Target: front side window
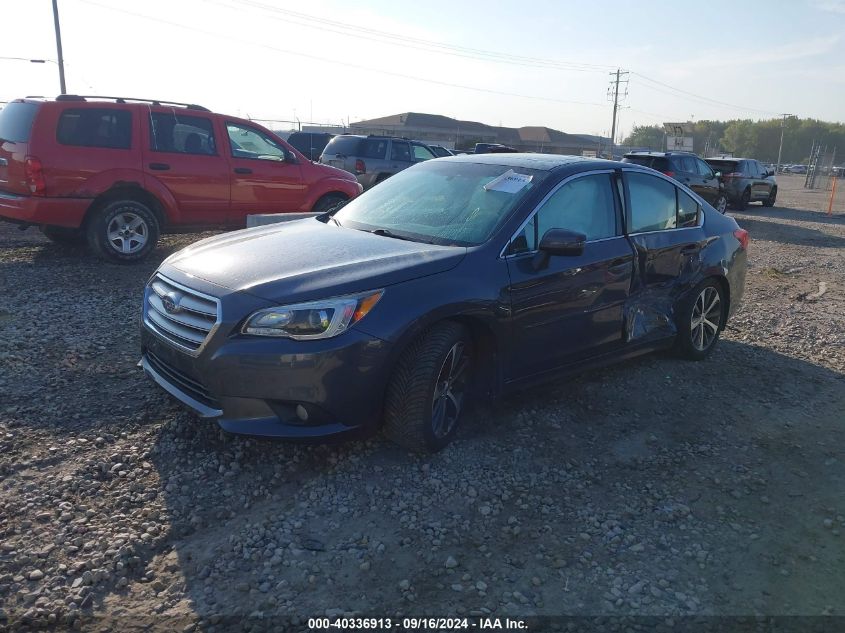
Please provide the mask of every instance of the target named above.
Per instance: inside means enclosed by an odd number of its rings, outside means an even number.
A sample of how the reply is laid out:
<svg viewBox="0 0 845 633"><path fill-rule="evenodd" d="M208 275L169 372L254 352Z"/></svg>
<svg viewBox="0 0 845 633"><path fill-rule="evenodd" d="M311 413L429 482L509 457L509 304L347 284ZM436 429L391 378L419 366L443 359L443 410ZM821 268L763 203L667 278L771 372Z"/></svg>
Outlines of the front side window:
<svg viewBox="0 0 845 633"><path fill-rule="evenodd" d="M698 170L698 174L706 178L710 178L713 176L713 172L711 168L704 161L699 159L695 159Z"/></svg>
<svg viewBox="0 0 845 633"><path fill-rule="evenodd" d="M548 172L517 168L501 165L428 161L402 171L349 202L333 216L344 228L379 232L393 237L453 246L469 246L484 243L507 220L527 194L544 180Z"/></svg>
<svg viewBox="0 0 845 633"><path fill-rule="evenodd" d="M564 229L584 234L587 240L594 240L612 237L617 234L616 208L614 202L614 193L611 178L606 174L597 174L577 178L563 185L544 202L523 230L513 241L510 253L529 252L536 250L545 232L551 229Z"/></svg>
<svg viewBox="0 0 845 633"><path fill-rule="evenodd" d="M131 112L124 110L108 108L71 108L64 111L60 116L57 129L57 140L61 145L105 148L114 149L129 149L131 145Z"/></svg>
<svg viewBox="0 0 845 633"><path fill-rule="evenodd" d="M414 161L418 161L427 160L435 158L434 154L426 147L422 145L417 144L413 144Z"/></svg>
<svg viewBox="0 0 845 633"><path fill-rule="evenodd" d="M264 133L254 128L232 123L227 123L227 132L230 140L232 156L236 158L282 161L286 159L287 153L283 146Z"/></svg>
<svg viewBox="0 0 845 633"><path fill-rule="evenodd" d="M683 172L693 174L697 173L696 161L693 157L689 156L683 156L680 160L682 168L681 169Z"/></svg>
<svg viewBox="0 0 845 633"><path fill-rule="evenodd" d="M187 115L175 112L170 113L152 112L150 116L150 144L153 151L202 155L213 155L217 153L212 121L207 118Z"/></svg>
<svg viewBox="0 0 845 633"><path fill-rule="evenodd" d="M673 229L677 227L677 205L674 185L660 178L646 174L634 173L627 173L630 201L631 224L630 233L636 233Z"/></svg>
<svg viewBox="0 0 845 633"><path fill-rule="evenodd" d="M391 160L395 160L409 162L411 161L411 157L409 143L403 142L393 141L391 151Z"/></svg>

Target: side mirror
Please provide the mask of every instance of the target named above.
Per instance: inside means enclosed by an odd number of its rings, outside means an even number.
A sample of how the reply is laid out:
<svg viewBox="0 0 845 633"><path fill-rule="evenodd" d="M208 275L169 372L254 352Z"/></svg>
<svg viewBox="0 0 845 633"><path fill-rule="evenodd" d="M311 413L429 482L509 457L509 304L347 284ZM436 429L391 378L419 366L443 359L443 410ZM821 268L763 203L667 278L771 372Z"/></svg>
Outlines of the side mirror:
<svg viewBox="0 0 845 633"><path fill-rule="evenodd" d="M540 270L546 267L551 256L578 256L583 254L586 240L586 235L576 232L564 229L555 229L547 230L541 239L537 253L533 259L532 264L535 270Z"/></svg>

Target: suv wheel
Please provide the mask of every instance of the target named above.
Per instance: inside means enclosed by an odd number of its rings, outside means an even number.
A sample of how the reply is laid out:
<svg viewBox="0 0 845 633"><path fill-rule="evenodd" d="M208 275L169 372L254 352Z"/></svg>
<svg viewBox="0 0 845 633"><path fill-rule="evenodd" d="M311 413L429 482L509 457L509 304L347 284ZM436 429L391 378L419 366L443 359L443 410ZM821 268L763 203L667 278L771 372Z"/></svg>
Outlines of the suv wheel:
<svg viewBox="0 0 845 633"><path fill-rule="evenodd" d="M107 204L93 214L86 231L88 243L92 251L99 256L120 263L130 263L142 260L154 249L159 236L160 230L158 221L152 211L144 204L135 200L119 200Z"/></svg>
<svg viewBox="0 0 845 633"><path fill-rule="evenodd" d="M750 202L751 197L751 193L750 189L746 188L743 192L738 200L736 205L738 210L745 210Z"/></svg>
<svg viewBox="0 0 845 633"><path fill-rule="evenodd" d="M726 211L728 203L727 198L724 194L719 194L714 204L715 209L724 215Z"/></svg>
<svg viewBox="0 0 845 633"><path fill-rule="evenodd" d="M772 207L775 205L777 194L777 187L773 187L771 190L769 195L767 199L763 201L763 207Z"/></svg>
<svg viewBox="0 0 845 633"><path fill-rule="evenodd" d="M312 210L315 213L324 213L329 211L338 205L346 201L347 197L341 194L326 194L319 199L315 204Z"/></svg>
<svg viewBox="0 0 845 633"><path fill-rule="evenodd" d="M455 322L443 322L430 329L411 344L400 360L387 389L385 405L385 435L398 444L415 452L435 452L446 446L455 435L461 416L466 407L466 401L470 380L472 353L471 341L464 327Z"/></svg>

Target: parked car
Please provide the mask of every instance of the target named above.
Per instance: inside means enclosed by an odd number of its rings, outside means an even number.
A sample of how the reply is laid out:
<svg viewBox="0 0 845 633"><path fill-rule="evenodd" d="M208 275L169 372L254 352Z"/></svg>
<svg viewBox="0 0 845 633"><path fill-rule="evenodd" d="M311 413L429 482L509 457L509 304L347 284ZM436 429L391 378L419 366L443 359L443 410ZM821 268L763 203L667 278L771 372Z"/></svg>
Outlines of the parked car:
<svg viewBox="0 0 845 633"><path fill-rule="evenodd" d="M745 209L750 202L759 201L766 207L771 207L775 205L777 194L777 185L774 175L774 170L767 169L756 160L744 158L708 158L707 162L718 174L730 203L740 210Z"/></svg>
<svg viewBox="0 0 845 633"><path fill-rule="evenodd" d="M297 131L290 134L286 139L287 143L296 149L310 160L317 162L326 146L335 135L328 133L304 132Z"/></svg>
<svg viewBox="0 0 845 633"><path fill-rule="evenodd" d="M808 170L807 165L798 164L797 165L793 165L788 168L788 172L794 174L798 174L802 175L807 174Z"/></svg>
<svg viewBox="0 0 845 633"><path fill-rule="evenodd" d="M743 296L748 233L678 181L637 165L560 156L487 154L450 157L417 164L339 208L321 216L211 237L165 259L144 289L141 341L142 366L149 377L187 406L231 432L287 438L318 439L371 432L382 424L389 438L418 452L439 450L452 439L470 401L489 398L552 377L671 346L688 359L706 359ZM225 261L228 265L209 267L208 261Z"/></svg>
<svg viewBox="0 0 845 633"><path fill-rule="evenodd" d="M312 163L268 130L252 122L211 112L201 106L131 99L63 95L53 100L21 99L11 102L0 113L0 218L25 226L38 225L47 237L58 242L85 241L96 254L117 262L140 261L152 251L161 231L221 227L244 227L248 214L302 211L324 211L361 192L358 182L343 171Z"/></svg>
<svg viewBox="0 0 845 633"><path fill-rule="evenodd" d="M501 144L491 143L476 143L474 151L475 154L492 153L516 153L519 151L512 147Z"/></svg>
<svg viewBox="0 0 845 633"><path fill-rule="evenodd" d="M327 145L320 157L320 162L348 171L357 177L359 183L366 189L382 182L391 176L417 163L435 158L434 152L422 142L402 138L372 135L368 136L344 134L334 137Z"/></svg>
<svg viewBox="0 0 845 633"><path fill-rule="evenodd" d="M722 213L726 211L728 199L722 183L708 164L696 155L688 152L676 152L637 151L627 153L622 157L622 162L636 164L654 169L686 185Z"/></svg>
<svg viewBox="0 0 845 633"><path fill-rule="evenodd" d="M439 145L433 145L429 144L428 146L432 151L436 157L445 157L455 155L454 151Z"/></svg>

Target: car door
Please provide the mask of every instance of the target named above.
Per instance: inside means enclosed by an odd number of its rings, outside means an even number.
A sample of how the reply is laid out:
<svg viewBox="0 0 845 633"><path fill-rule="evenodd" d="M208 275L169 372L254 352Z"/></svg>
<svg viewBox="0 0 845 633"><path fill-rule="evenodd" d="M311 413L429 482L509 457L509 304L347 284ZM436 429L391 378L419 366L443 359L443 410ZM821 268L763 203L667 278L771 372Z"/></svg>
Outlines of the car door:
<svg viewBox="0 0 845 633"><path fill-rule="evenodd" d="M695 200L669 180L653 175L640 172L625 171L625 181L628 236L636 252L636 266L629 320L626 324L628 340L668 336L674 333L673 317L675 302L686 289L685 285L697 270L700 253L707 239L701 226L702 212Z"/></svg>
<svg viewBox="0 0 845 633"><path fill-rule="evenodd" d="M394 174L410 166L413 162L410 145L407 141L392 140L390 151L390 173Z"/></svg>
<svg viewBox="0 0 845 633"><path fill-rule="evenodd" d="M222 153L217 131L211 117L185 112L180 108L151 108L144 124L143 161L145 175L160 182L170 191L179 208L179 223L185 225L223 225L227 223L230 201L230 185L228 160Z"/></svg>
<svg viewBox="0 0 845 633"><path fill-rule="evenodd" d="M719 180L710 166L704 161L696 157L691 158L695 163L698 174L701 180L700 190L692 189L710 204L715 205L718 198L719 198L721 189Z"/></svg>
<svg viewBox="0 0 845 633"><path fill-rule="evenodd" d="M517 379L548 371L615 348L622 345L623 308L631 285L634 252L621 230L621 207L612 171L580 174L565 180L547 195L512 238L505 252L511 283L509 290L512 315L512 344L507 365L510 379ZM582 255L549 257L547 266L537 270L535 263L538 244L545 232L553 228L561 228L583 233L587 239Z"/></svg>
<svg viewBox="0 0 845 633"><path fill-rule="evenodd" d="M249 214L290 212L300 210L304 204L307 193L307 187L301 175L301 168L295 156L279 139L260 129L245 122L227 120L225 124L229 149L231 193L230 223L243 226Z"/></svg>

